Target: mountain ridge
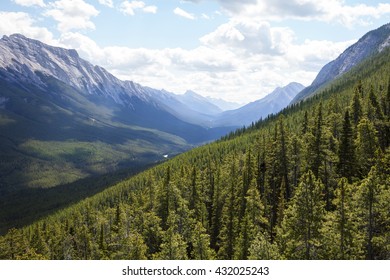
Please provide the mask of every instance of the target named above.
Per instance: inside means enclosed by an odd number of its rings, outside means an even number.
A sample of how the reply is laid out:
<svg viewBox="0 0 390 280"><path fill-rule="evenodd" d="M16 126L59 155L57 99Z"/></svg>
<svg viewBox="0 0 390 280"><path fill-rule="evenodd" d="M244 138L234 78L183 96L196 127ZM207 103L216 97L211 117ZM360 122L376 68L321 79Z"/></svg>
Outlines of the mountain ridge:
<svg viewBox="0 0 390 280"><path fill-rule="evenodd" d="M292 82L285 86L276 88L275 90L264 97L256 101L250 103L239 108L235 110L226 111L220 114L217 119L214 123L215 126L226 125L237 125L239 122L245 125L250 125L251 123L266 117L271 114L276 114L287 106L293 99L304 87L303 85L295 82Z"/></svg>
<svg viewBox="0 0 390 280"><path fill-rule="evenodd" d="M382 52L386 47L390 46L390 23L389 23L367 33L354 44L350 46L334 60L325 65L320 71L310 86L301 91L290 103L293 104L298 102L311 96L320 88L344 74L373 54Z"/></svg>

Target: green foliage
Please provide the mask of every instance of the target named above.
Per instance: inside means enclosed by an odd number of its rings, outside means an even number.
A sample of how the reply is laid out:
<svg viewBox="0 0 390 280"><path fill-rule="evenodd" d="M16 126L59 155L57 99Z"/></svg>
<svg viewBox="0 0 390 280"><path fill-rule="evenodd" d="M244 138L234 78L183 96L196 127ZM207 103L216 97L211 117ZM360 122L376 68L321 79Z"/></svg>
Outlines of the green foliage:
<svg viewBox="0 0 390 280"><path fill-rule="evenodd" d="M13 229L0 238L0 259L228 259L390 259L390 149L389 145L390 71L390 50L368 60L362 65L323 89L310 99L285 109L279 114L232 133L220 140L194 149L118 183L110 188L21 229ZM60 155L56 150L49 153Z"/></svg>
<svg viewBox="0 0 390 280"><path fill-rule="evenodd" d="M322 259L362 259L363 257L362 243L363 244L362 236L358 228L358 218L355 209L356 205L355 190L356 186L349 184L346 178L342 178L339 182L338 187L335 193L335 198L333 202L336 211L326 213L326 221L322 227L322 232L324 243L322 255Z"/></svg>
<svg viewBox="0 0 390 280"><path fill-rule="evenodd" d="M320 230L324 221L325 211L325 204L322 197L323 189L323 185L320 181L316 179L313 172L309 171L302 176L301 181L295 191L295 193L287 209L278 234L279 238L278 242L281 251L286 258L291 259L319 259L319 250L322 245L322 238Z"/></svg>
<svg viewBox="0 0 390 280"><path fill-rule="evenodd" d="M343 128L341 132L341 136L340 143L338 158L339 158L338 167L338 171L340 176L348 179L351 181L352 177L356 174L355 161L355 149L353 141L353 134L352 127L348 110L345 113L343 124Z"/></svg>

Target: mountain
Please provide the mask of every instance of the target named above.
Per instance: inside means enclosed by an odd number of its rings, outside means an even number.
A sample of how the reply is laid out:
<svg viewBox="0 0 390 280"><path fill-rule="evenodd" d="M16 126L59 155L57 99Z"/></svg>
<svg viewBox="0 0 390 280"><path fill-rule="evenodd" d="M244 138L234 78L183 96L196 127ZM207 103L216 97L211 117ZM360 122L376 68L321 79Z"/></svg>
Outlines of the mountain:
<svg viewBox="0 0 390 280"><path fill-rule="evenodd" d="M185 94L181 95L177 95L178 100L185 104L188 107L194 111L204 114L209 115L215 115L222 112L223 110L214 104L212 103L206 98L190 90L185 92Z"/></svg>
<svg viewBox="0 0 390 280"><path fill-rule="evenodd" d="M171 96L163 91L152 90L131 81L121 81L101 67L95 66L79 57L77 51L50 46L41 42L17 34L3 37L0 42L0 151L4 160L0 166L0 190L20 189L26 187L49 187L70 182L93 175L107 173L121 168L138 166L164 159L163 155L175 155L196 145L219 138L228 132L230 128L214 129L187 122L171 112L160 100Z"/></svg>
<svg viewBox="0 0 390 280"><path fill-rule="evenodd" d="M217 113L223 111L205 99L205 98L195 93L189 91L184 95L179 95L163 90L158 90L150 88L147 88L147 91L155 98L162 108L171 114L180 119L186 122L204 127L204 128L209 129L212 127L212 122L215 117ZM223 132L227 132L227 130L235 130L237 127L231 127L230 129L222 128ZM212 130L216 131L219 128L213 128ZM204 110L201 109L204 107Z"/></svg>
<svg viewBox="0 0 390 280"><path fill-rule="evenodd" d="M4 236L0 236L0 259L186 259L244 259L362 259L389 259L390 167L390 47L335 80L328 90L311 99L286 108L283 112L261 121L246 129L241 129L220 140L191 150L137 175L120 182L100 193L19 229L12 229ZM36 213L24 205L18 209L7 202L0 206L0 214L7 213L8 220L15 221L15 217ZM47 202L41 194L39 202ZM29 203L36 202L30 198Z"/></svg>
<svg viewBox="0 0 390 280"><path fill-rule="evenodd" d="M231 102L218 98L214 98L207 96L209 97L206 97L209 102L215 105L223 111L233 110L237 109L242 106L241 104L233 102Z"/></svg>
<svg viewBox="0 0 390 280"><path fill-rule="evenodd" d="M292 101L292 104L309 97L318 89L341 76L366 59L374 54L381 52L390 45L390 23L375 30L371 31L366 34L354 44L348 48L336 59L324 66L319 73L311 85L298 94Z"/></svg>
<svg viewBox="0 0 390 280"><path fill-rule="evenodd" d="M304 86L298 83L291 83L284 87L279 87L265 97L259 100L250 103L238 109L234 110L226 111L220 114L213 124L216 126L236 126L249 125L253 122L255 122L262 118L266 117L270 114L274 114L285 108L293 99L304 87Z"/></svg>

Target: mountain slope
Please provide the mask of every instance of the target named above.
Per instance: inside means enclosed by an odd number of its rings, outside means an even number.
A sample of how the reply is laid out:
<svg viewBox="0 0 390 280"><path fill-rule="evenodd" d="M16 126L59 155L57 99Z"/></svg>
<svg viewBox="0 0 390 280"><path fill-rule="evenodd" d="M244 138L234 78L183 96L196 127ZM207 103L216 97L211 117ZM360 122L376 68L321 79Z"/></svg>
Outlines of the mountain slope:
<svg viewBox="0 0 390 280"><path fill-rule="evenodd" d="M208 99L192 91L186 91L185 94L181 95L177 95L177 97L181 102L185 104L191 109L194 111L204 114L209 115L215 115L222 112L222 110L214 104L210 103Z"/></svg>
<svg viewBox="0 0 390 280"><path fill-rule="evenodd" d="M344 74L370 56L374 54L382 52L386 47L390 46L390 23L370 32L365 35L356 43L345 50L338 58L324 66L319 73L311 85L298 94L292 101L292 104L309 97L318 89Z"/></svg>
<svg viewBox="0 0 390 280"><path fill-rule="evenodd" d="M12 230L5 236L0 238L0 258L95 259L213 259L388 259L389 218L390 140L390 48L344 75L318 96L286 109L281 113L258 123L245 130L240 130L224 139L192 150L114 186L91 198L20 230ZM360 103L363 114L353 112L351 104ZM15 238L23 241L15 244ZM356 113L356 120L350 119Z"/></svg>
<svg viewBox="0 0 390 280"><path fill-rule="evenodd" d="M276 89L265 97L257 101L248 104L242 107L235 110L228 111L221 113L213 123L216 126L235 126L249 125L253 122L255 122L262 118L266 117L270 114L274 114L285 108L293 99L296 95L299 92L305 87L298 83L292 83L282 88L278 88Z"/></svg>
<svg viewBox="0 0 390 280"><path fill-rule="evenodd" d="M207 114L206 112L200 112L200 106L197 105L195 109L194 105L191 102L191 98L184 98L184 100L178 95L168 92L164 90L158 90L150 88L146 88L146 90L149 94L155 98L161 108L173 115L179 119L194 125L198 125L207 129L209 129L215 116L211 114ZM236 127L226 128L220 129L226 132L230 130L234 130ZM218 131L218 127L208 131ZM205 105L214 108L209 102Z"/></svg>
<svg viewBox="0 0 390 280"><path fill-rule="evenodd" d="M131 81L121 81L99 66L95 66L79 57L76 51L46 45L38 41L17 34L4 37L0 40L0 139L3 160L0 166L0 190L13 190L28 187L49 187L70 182L93 175L106 173L122 168L142 165L163 159L163 154L175 155L195 145L216 139L227 133L227 129L209 129L195 124L191 124L171 113L159 100L164 93L160 91L152 91Z"/></svg>
<svg viewBox="0 0 390 280"><path fill-rule="evenodd" d="M238 103L232 102L231 102L218 98L214 98L207 96L209 97L206 97L209 102L213 104L219 108L223 111L234 110L239 108L243 106Z"/></svg>

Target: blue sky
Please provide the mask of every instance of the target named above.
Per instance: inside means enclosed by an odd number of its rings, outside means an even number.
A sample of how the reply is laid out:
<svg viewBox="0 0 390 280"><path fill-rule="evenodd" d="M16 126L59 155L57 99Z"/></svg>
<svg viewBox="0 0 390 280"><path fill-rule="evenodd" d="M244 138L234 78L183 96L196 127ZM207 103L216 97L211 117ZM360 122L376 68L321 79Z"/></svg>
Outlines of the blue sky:
<svg viewBox="0 0 390 280"><path fill-rule="evenodd" d="M187 90L193 90L203 95L223 98L227 100L245 103L261 98L278 86L283 86L294 81L309 85L323 65L335 58L345 49L368 31L390 22L390 5L384 0L208 0L167 1L143 0L3 0L0 4L0 35L20 33L53 45L76 49L82 57L93 63L104 67L120 78L130 80L159 89L163 88L176 93L183 93Z"/></svg>

